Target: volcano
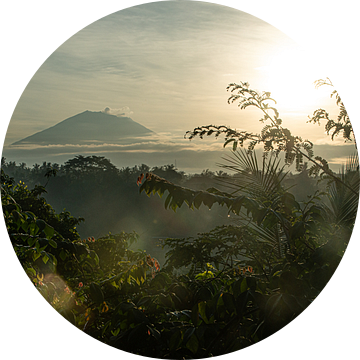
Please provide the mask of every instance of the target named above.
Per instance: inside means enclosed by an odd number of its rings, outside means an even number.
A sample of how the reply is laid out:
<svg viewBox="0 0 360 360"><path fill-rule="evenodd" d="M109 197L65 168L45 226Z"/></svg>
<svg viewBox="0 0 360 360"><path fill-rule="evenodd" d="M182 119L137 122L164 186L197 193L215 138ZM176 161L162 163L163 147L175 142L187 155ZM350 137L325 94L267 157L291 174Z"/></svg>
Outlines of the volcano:
<svg viewBox="0 0 360 360"><path fill-rule="evenodd" d="M98 145L103 144L128 144L134 141L142 141L143 137L147 141L156 133L127 117L121 117L105 113L100 111L96 112L88 110L66 119L53 126L11 144L12 146L35 145L43 146L50 145L89 145L94 144Z"/></svg>

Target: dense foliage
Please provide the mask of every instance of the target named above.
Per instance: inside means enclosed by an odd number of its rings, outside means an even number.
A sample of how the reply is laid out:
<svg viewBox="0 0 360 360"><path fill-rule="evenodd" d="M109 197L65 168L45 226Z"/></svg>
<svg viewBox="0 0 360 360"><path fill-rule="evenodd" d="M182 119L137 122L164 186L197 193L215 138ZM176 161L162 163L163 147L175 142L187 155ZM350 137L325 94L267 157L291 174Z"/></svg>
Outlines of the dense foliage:
<svg viewBox="0 0 360 360"><path fill-rule="evenodd" d="M233 177L222 172L220 188L213 185L207 189L191 188L189 183L181 183L182 176L171 167L154 169L136 168L137 174L129 169L117 170L107 159L95 157L79 157L70 160L61 168L43 166L43 176L49 179L46 189L38 184L30 191L23 182L17 183L2 170L1 179L2 205L7 229L15 251L25 271L38 290L55 309L75 326L96 339L122 350L150 357L174 359L211 357L242 349L266 338L290 322L312 303L327 283L338 266L348 243L355 220L358 201L359 175L357 155L351 158L341 174L336 175L319 163L328 180L326 193L309 187L307 196L301 198L291 191L291 179L280 159L271 155L270 148L260 164L254 152L234 149L223 165L227 171L234 171ZM77 228L83 219L74 217L67 211L57 213L43 196L57 173L64 172L63 179L74 184L74 193L87 186L95 194L108 187L115 187L114 176L131 178L128 184L141 193L140 197L152 202L152 195L159 194L159 201L176 216L185 208L195 214L201 209L200 215L218 208L227 214L225 221L193 236L181 236L163 239L162 245L166 253L166 261L159 261L154 254L131 248L138 238L135 232L124 232L84 238L79 235ZM282 127L273 140L279 151L287 152L286 162L296 158L301 150L301 139L286 135ZM300 174L306 181L308 174L304 165ZM142 217L142 211L137 202L138 216ZM264 101L259 96L259 107L264 106ZM89 184L89 177L96 181ZM254 99L259 95L251 93ZM97 214L103 210L96 208Z"/></svg>
<svg viewBox="0 0 360 360"><path fill-rule="evenodd" d="M148 172L166 179L172 183L196 190L204 190L215 187L226 192L228 184L236 181L237 174L231 169L223 169L216 172L206 170L198 174L185 174L171 165L160 166L151 168L144 164L132 167L122 168L116 168L107 158L96 156L77 156L60 165L55 163L44 162L40 165L36 164L30 167L23 163L16 163L2 158L2 169L18 183L25 183L29 189L37 189L44 201L50 204L57 213L69 213L80 221L76 225L76 229L82 238L105 236L109 232L115 233L136 231L140 236L136 246L149 251L160 260L164 261L164 251L158 246L158 239L173 237L186 237L195 236L199 232L206 232L217 226L231 223L226 209L215 204L210 211L202 206L195 212L185 207L178 209L176 213L166 210L160 197L150 199L145 196L140 195L136 183L138 176ZM318 188L317 179L309 177L308 170L304 169L300 174L287 173L284 181L290 188L290 192L300 200L307 200L308 190ZM32 211L31 207L25 209Z"/></svg>
<svg viewBox="0 0 360 360"><path fill-rule="evenodd" d="M187 175L170 165L155 167L151 168L144 164L137 166L118 169L109 160L99 156L77 156L61 165L54 163L45 162L40 165L36 164L31 167L2 159L2 169L17 182L25 183L30 188L37 187L43 191L42 196L58 212L68 211L74 216L84 218L76 227L81 237L100 237L105 235L110 231L114 233L125 231L130 232L134 230L141 234L140 243L144 246L158 238L166 237L195 235L197 231L207 231L214 225L218 225L226 221L227 213L220 208L212 210L217 213L218 222L214 224L214 216L210 217L204 209L195 214L187 209L181 209L180 216L165 210L160 200L153 201L145 197L139 195L136 180L140 173L152 172L177 184L205 189L216 184L216 174L207 170L200 174ZM196 224L202 224L202 227L194 231Z"/></svg>

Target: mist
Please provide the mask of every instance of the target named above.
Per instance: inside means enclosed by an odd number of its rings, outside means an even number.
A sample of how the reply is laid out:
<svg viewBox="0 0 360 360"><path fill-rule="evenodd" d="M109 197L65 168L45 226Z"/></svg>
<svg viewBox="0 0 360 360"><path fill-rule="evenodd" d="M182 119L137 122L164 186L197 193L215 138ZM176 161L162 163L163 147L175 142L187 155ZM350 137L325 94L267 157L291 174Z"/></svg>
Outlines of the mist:
<svg viewBox="0 0 360 360"><path fill-rule="evenodd" d="M110 159L113 164L119 168L141 164L147 164L150 166L160 166L170 164L174 164L178 169L187 173L198 173L205 169L216 171L220 169L218 164L222 163L222 157L232 151L227 148L223 148L221 142L215 144L215 146L202 140L195 144L194 142L184 141L181 146L180 143L170 144L162 144L144 145L145 149L141 147L128 145L129 147L123 151L119 150L119 146L109 144L97 147L91 146L62 146L61 148L53 146L31 148L27 148L25 152L23 148L4 148L2 156L9 161L14 161L18 163L26 163L29 167L36 163L40 164L44 161L61 164L68 160L68 159L77 155L93 155L104 156ZM354 144L337 146L329 145L314 145L314 150L315 154L327 159L334 171L338 171L345 163L347 158L356 152L356 148ZM191 147L198 148L192 151Z"/></svg>

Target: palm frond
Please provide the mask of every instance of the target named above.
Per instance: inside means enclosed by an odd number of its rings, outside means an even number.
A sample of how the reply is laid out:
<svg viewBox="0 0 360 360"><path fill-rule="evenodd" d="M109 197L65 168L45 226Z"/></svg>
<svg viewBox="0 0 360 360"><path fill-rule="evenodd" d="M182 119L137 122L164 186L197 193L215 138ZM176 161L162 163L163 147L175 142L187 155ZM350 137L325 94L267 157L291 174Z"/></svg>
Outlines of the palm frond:
<svg viewBox="0 0 360 360"><path fill-rule="evenodd" d="M274 228L264 228L263 226L257 225L254 221L248 225L259 242L266 243L272 247L276 254L279 258L283 257L287 247L287 240L285 235L281 227L278 223L274 224Z"/></svg>
<svg viewBox="0 0 360 360"><path fill-rule="evenodd" d="M329 212L335 223L352 228L355 222L357 211L359 198L340 182L333 182L329 189L328 198L329 196L330 205ZM357 153L349 157L340 174L339 175L342 181L358 192L360 184L359 167L359 159Z"/></svg>
<svg viewBox="0 0 360 360"><path fill-rule="evenodd" d="M272 201L282 193L287 190L283 187L282 183L288 172L284 171L285 165L280 165L281 160L273 155L267 157L263 157L261 167L259 167L258 161L255 152L248 152L241 149L223 157L226 163L224 164L220 164L221 167L229 171L235 172L235 181L223 179L219 181L228 187L233 189L233 193L244 193L250 196L255 197L264 201Z"/></svg>

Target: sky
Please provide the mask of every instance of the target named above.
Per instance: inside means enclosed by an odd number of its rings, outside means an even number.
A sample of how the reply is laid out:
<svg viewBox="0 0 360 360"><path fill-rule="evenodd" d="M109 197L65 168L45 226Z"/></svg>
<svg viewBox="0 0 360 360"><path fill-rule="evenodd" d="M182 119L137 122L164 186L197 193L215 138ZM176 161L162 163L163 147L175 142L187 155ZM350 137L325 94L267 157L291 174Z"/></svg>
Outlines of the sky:
<svg viewBox="0 0 360 360"><path fill-rule="evenodd" d="M343 145L342 140L334 142L324 135L323 128L305 123L316 108L323 107L335 113L334 101L330 99L331 88L315 89L313 82L328 75L315 69L306 53L300 50L295 42L271 25L249 14L226 6L202 2L184 1L167 1L146 4L122 10L96 21L75 34L56 49L39 68L25 89L14 111L5 140L4 156L9 160L24 161L29 165L45 160L61 163L80 152L85 155L95 154L107 156L118 166L130 166L136 163L146 163L152 166L174 163L183 171L195 172L205 168L215 169L223 153L222 142L193 140L191 143L183 138L185 132L201 125L227 125L237 129L259 132L263 126L258 121L262 115L254 109L240 111L235 104L229 105L227 101L229 94L226 90L228 83L244 81L249 82L252 88L262 91L270 91L277 102L285 127L289 127L294 133L323 146L319 147L319 155L324 156L329 146ZM14 142L54 125L63 120L86 110L99 111L107 108L114 114L122 113L157 133L160 138L161 147L139 148L135 155L132 149L120 152L109 144L103 147L75 149L69 148L13 149L10 145ZM345 160L350 148L341 146L329 161L337 165ZM192 150L196 156L190 159L189 154Z"/></svg>

